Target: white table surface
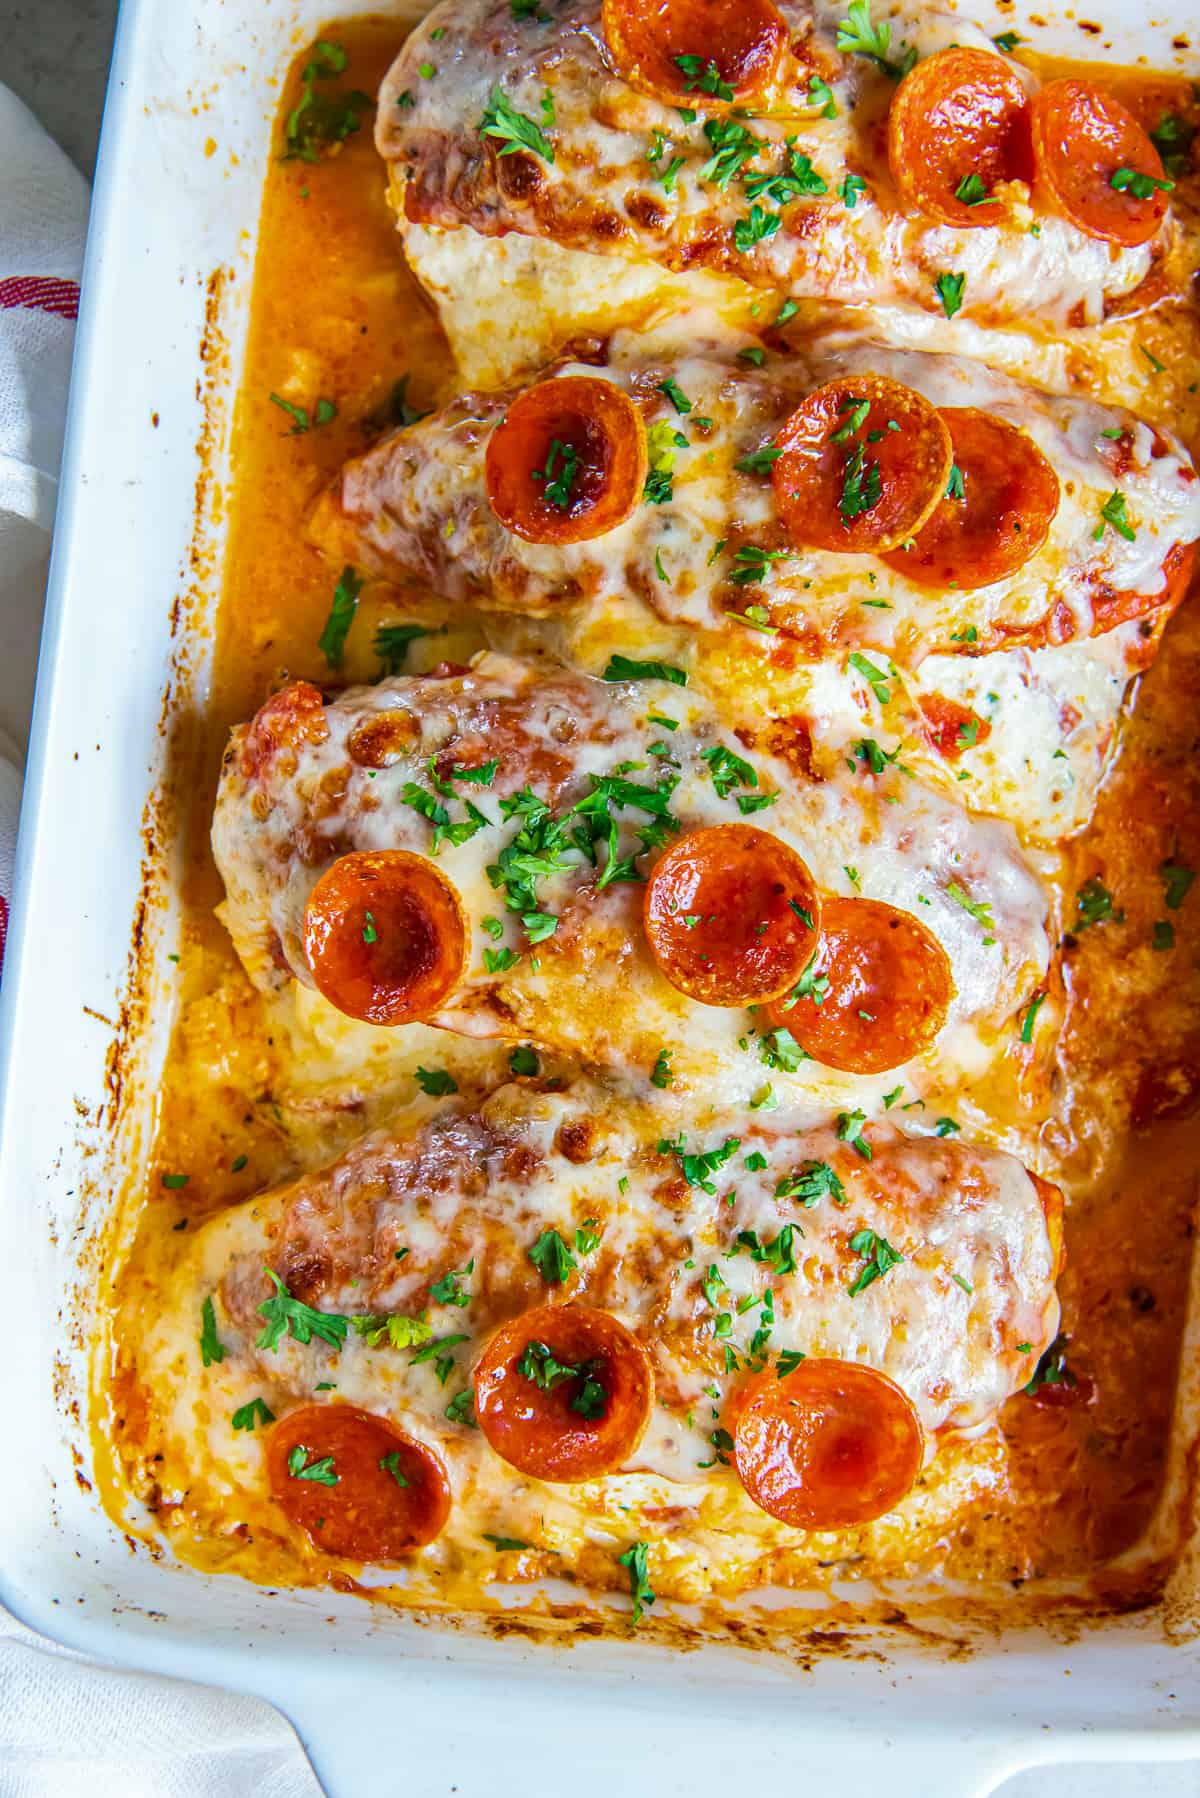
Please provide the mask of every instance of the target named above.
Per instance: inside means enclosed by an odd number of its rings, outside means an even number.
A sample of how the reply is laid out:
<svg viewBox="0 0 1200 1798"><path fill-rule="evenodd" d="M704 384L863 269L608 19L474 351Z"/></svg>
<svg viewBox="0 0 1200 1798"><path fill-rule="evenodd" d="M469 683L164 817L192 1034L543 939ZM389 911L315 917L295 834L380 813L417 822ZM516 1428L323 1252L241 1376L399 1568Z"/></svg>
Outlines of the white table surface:
<svg viewBox="0 0 1200 1798"><path fill-rule="evenodd" d="M37 114L86 175L93 170L117 0L0 0L0 76ZM1020 1775L1005 1783L998 1798L1200 1798L1200 1762L1159 1766L1146 1765L1055 1767ZM331 0L330 13L338 11L337 0ZM0 1794L6 1790L0 1770ZM909 1794L895 1793L893 1798L910 1798Z"/></svg>

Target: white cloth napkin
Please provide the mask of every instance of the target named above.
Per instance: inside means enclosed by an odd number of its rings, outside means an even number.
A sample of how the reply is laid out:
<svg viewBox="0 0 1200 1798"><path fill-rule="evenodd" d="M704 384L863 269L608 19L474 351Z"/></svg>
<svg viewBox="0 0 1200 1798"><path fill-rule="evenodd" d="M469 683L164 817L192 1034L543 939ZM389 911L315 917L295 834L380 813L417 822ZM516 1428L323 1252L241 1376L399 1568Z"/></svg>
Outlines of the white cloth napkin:
<svg viewBox="0 0 1200 1798"><path fill-rule="evenodd" d="M12 92L0 85L0 489L0 962L6 934L21 786L58 473L88 206L87 184ZM265 1701L98 1664L33 1634L0 1608L0 1798L290 1798L321 1798L319 1787L291 1725Z"/></svg>

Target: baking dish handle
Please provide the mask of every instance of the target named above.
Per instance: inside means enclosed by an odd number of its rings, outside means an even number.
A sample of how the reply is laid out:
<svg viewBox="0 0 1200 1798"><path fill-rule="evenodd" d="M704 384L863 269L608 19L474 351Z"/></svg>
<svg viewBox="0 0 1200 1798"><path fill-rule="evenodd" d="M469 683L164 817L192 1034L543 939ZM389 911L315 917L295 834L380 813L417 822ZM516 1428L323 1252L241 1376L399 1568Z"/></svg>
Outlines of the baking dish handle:
<svg viewBox="0 0 1200 1798"><path fill-rule="evenodd" d="M839 1798L986 1798L1008 1777L1037 1761L1028 1738L985 1736L944 1725L935 1733L903 1734L878 1729L866 1704L861 1715L828 1727L806 1707L789 1715L781 1693L763 1691L757 1719L727 1716L696 1693L694 1708L670 1701L660 1708L613 1689L594 1712L595 1690L573 1695L546 1682L501 1676L470 1697L431 1685L414 1695L409 1666L399 1676L410 1689L382 1711L377 1681L366 1682L360 1705L342 1682L332 1685L326 1702L308 1688L302 1714L291 1715L329 1798L357 1798L377 1785L382 1769L406 1770L403 1790L468 1798L697 1798L717 1792L805 1789Z"/></svg>

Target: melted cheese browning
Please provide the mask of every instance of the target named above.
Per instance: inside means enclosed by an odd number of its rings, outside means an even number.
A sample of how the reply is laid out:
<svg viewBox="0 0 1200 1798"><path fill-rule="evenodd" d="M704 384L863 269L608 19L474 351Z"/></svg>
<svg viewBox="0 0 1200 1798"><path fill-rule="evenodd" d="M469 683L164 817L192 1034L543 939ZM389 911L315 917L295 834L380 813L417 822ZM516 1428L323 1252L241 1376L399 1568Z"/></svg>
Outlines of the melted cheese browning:
<svg viewBox="0 0 1200 1798"><path fill-rule="evenodd" d="M263 755L259 725L234 736L214 823L214 851L228 894L223 914L248 971L263 985L278 982L281 968L311 982L302 936L305 905L323 867L350 850L404 849L429 854L437 827L410 801L414 785L430 798L429 772L477 765L488 752L500 762L490 785L470 791L487 821L463 843L442 842L436 862L457 889L475 931L466 980L431 1021L472 1035L526 1036L646 1079L662 1049L671 1050L678 1078L718 1101L746 1102L772 1082L814 1114L879 1098L902 1078L917 1097L971 1083L1011 1049L1012 1018L1041 983L1049 962L1044 893L1006 826L972 817L909 778L897 806L888 779L840 768L828 781L805 781L776 756L761 756L727 783L706 757L733 749L706 706L665 682L607 685L567 675L541 678L527 665L486 655L468 675L387 681L343 694L302 743ZM737 794L774 801L752 817L798 851L824 889L886 901L920 917L949 955L956 995L935 1048L901 1071L867 1081L803 1062L796 1073L779 1070L763 1029L742 1009L697 1005L666 983L647 953L641 923L643 879L675 832L669 823L651 852L638 852L638 832L655 814L639 810L635 793L622 808L620 856L634 855L633 876L605 883L607 865L572 849L538 884L539 905L559 920L553 935L531 944L511 917L503 935L518 964L497 974L484 965L501 940L480 925L505 909L488 870L525 821L504 805L529 787L560 817L619 769L644 791L667 779L671 817L682 830L738 820ZM460 789L444 802L451 823L467 816Z"/></svg>
<svg viewBox="0 0 1200 1798"><path fill-rule="evenodd" d="M1054 1254L1036 1185L1011 1157L948 1142L910 1140L886 1125L871 1130L871 1161L824 1129L802 1135L754 1122L708 1185L689 1184L662 1140L659 1114L582 1083L558 1093L524 1083L501 1088L477 1112L451 1104L405 1135L370 1135L331 1168L226 1212L204 1228L181 1257L146 1337L140 1379L175 1396L146 1463L165 1523L180 1536L213 1506L227 1529L237 1516L252 1532L287 1533L281 1513L262 1496L263 1433L233 1429L232 1414L259 1397L276 1416L323 1392L383 1414L436 1450L450 1471L455 1506L444 1537L425 1559L424 1578L475 1549L488 1528L559 1552L566 1571L584 1569L595 1506L619 1502L625 1535L669 1544L682 1508L729 1591L756 1582L772 1555L804 1563L813 1548L751 1505L714 1438L747 1372L787 1350L832 1354L884 1370L913 1398L933 1452L940 1437L983 1429L1036 1362L1058 1328ZM611 1481L553 1488L522 1478L493 1454L468 1420L449 1416L492 1329L547 1298L598 1305L616 1314L646 1343L655 1364L657 1403L642 1442ZM287 1335L271 1347L259 1309L273 1290L264 1269L270 1267L301 1302L336 1316L404 1316L428 1325L434 1348L399 1349L351 1331L340 1348ZM850 1238L870 1228L904 1257L882 1278L850 1294L864 1263ZM528 1252L552 1228L573 1251L564 1283L549 1285ZM209 1299L224 1358L203 1370L195 1331ZM815 1201L793 1196L797 1169L824 1167L836 1184ZM919 1486L896 1523L920 1537L926 1493ZM204 1389L202 1470L195 1466L194 1390ZM786 1232L789 1249L774 1266L751 1253ZM533 1516L554 1520L547 1534L532 1528Z"/></svg>
<svg viewBox="0 0 1200 1798"><path fill-rule="evenodd" d="M1156 242L1128 250L1085 235L1061 217L1032 206L1025 182L1005 183L1000 223L966 230L904 214L881 147L895 80L868 57L842 54L835 45L844 8L788 0L780 8L804 53L789 81L748 126L757 144L750 172L787 172L787 149L808 157L825 190L764 209L782 223L752 243L736 227L751 214L740 176L722 178L703 128L705 114L682 121L678 107L634 90L615 71L602 31L600 0L571 0L545 19L514 20L507 0L446 0L412 36L381 88L377 128L379 151L404 174L406 214L424 226L465 224L486 235L525 234L548 237L567 247L722 272L777 291L847 302L894 299L929 312L941 307L934 283L938 270L965 274L965 309L986 320L1039 317L1061 326L1097 322L1109 302L1138 290L1173 240L1167 227ZM894 40L927 55L951 43L975 45L1015 69L978 28L950 13L903 13L891 19ZM492 143L478 129L497 84L514 110L547 125L554 159ZM815 73L827 85L815 101L808 83ZM848 176L861 182L851 206L844 187ZM668 189L662 178L679 161Z"/></svg>
<svg viewBox="0 0 1200 1798"><path fill-rule="evenodd" d="M663 619L699 628L744 630L747 607L761 608L765 625L797 638L809 656L844 656L852 650L886 650L914 666L930 650L977 652L1018 643L1066 643L1179 601L1200 523L1200 480L1179 443L1121 412L1084 400L1041 396L965 358L903 353L830 330L784 360L772 354L760 370L744 359L765 354L758 344L692 312L682 337L677 322L652 334L615 332L602 370L567 363L558 375L599 374L635 397L652 438L666 437L671 498L638 506L627 522L590 541L564 546L528 542L504 529L487 501L484 451L514 392L468 394L432 418L399 432L347 468L332 505L318 514L315 532L335 553L396 581L417 577L451 600L540 615L585 600L596 605L631 590ZM880 558L797 547L780 524L768 466L755 473L744 462L767 449L804 394L827 381L867 374L889 378L922 394L939 408L975 407L1018 428L1043 452L1059 479L1059 504L1046 543L1016 573L973 591L917 585ZM1130 520L1120 532L1105 522L1104 507L1119 489ZM747 583L743 558L757 550L774 558Z"/></svg>

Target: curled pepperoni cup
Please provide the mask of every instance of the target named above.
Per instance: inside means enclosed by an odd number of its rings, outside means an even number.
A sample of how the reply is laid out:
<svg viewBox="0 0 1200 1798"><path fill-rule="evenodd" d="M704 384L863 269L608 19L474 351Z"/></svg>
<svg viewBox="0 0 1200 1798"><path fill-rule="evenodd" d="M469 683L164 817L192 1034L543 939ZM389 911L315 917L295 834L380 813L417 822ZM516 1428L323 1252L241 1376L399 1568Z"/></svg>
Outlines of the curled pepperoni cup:
<svg viewBox="0 0 1200 1798"><path fill-rule="evenodd" d="M914 1485L923 1464L924 1436L918 1415L907 1394L886 1375L866 1365L814 1357L781 1377L773 1366L754 1376L737 1396L733 1431L735 1468L745 1491L759 1507L788 1526L808 1530L845 1528L872 1521L894 1508Z"/></svg>
<svg viewBox="0 0 1200 1798"><path fill-rule="evenodd" d="M673 103L685 96L700 107L713 102L742 101L770 86L777 76L788 39L787 25L771 0L604 0L602 21L605 40L618 71L634 86Z"/></svg>
<svg viewBox="0 0 1200 1798"><path fill-rule="evenodd" d="M621 1466L637 1447L647 1423L655 1394L650 1358L639 1340L611 1314L588 1306L541 1306L526 1312L496 1332L482 1351L474 1376L476 1418L491 1447L512 1466L533 1477L550 1482L575 1482L596 1478Z"/></svg>
<svg viewBox="0 0 1200 1798"><path fill-rule="evenodd" d="M1059 507L1060 485L1054 469L1028 434L988 413L972 408L942 409L941 416L949 430L953 451L952 473L945 494L909 546L883 556L888 565L922 586L974 590L1014 574L1042 548Z"/></svg>
<svg viewBox="0 0 1200 1798"><path fill-rule="evenodd" d="M835 380L812 392L786 421L773 443L781 453L771 468L777 511L793 544L835 551L874 553L894 548L917 533L944 494L953 460L948 429L936 409L917 392L885 377L868 376Z"/></svg>
<svg viewBox="0 0 1200 1798"><path fill-rule="evenodd" d="M1168 205L1161 159L1145 131L1118 101L1088 81L1067 78L1049 83L1034 97L1031 113L1036 197L1087 235L1132 248L1146 243L1156 235Z"/></svg>
<svg viewBox="0 0 1200 1798"><path fill-rule="evenodd" d="M305 1531L314 1545L328 1553L367 1563L390 1563L434 1540L445 1526L452 1505L448 1475L437 1453L399 1431L385 1419L348 1404L306 1405L282 1418L272 1429L266 1446L270 1492L292 1522Z"/></svg>
<svg viewBox="0 0 1200 1798"><path fill-rule="evenodd" d="M733 823L693 830L672 846L655 867L646 888L643 913L646 936L654 958L669 983L692 998L710 1005L741 1006L776 998L794 987L815 950L820 922L820 894L804 861L780 838L751 826Z"/></svg>
<svg viewBox="0 0 1200 1798"><path fill-rule="evenodd" d="M353 852L336 861L314 886L306 907L303 936L305 952L317 990L343 1014L378 1025L397 1025L429 1015L461 980L465 963L466 932L458 894L448 880L425 859L404 851Z"/></svg>
<svg viewBox="0 0 1200 1798"><path fill-rule="evenodd" d="M815 963L806 973L795 994L766 1008L766 1017L773 1029L785 1024L808 1054L823 1065L852 1073L873 1074L897 1067L929 1047L942 1027L955 990L949 958L932 932L917 918L886 903L862 898L826 898L822 909L820 942Z"/></svg>
<svg viewBox="0 0 1200 1798"><path fill-rule="evenodd" d="M243 775L248 779L268 771L276 758L287 758L287 771L294 769L298 752L305 746L325 742L329 735L322 696L319 690L308 682L299 681L285 686L267 700L247 727L242 740L241 765Z"/></svg>
<svg viewBox="0 0 1200 1798"><path fill-rule="evenodd" d="M1017 72L999 56L976 48L950 47L917 63L901 82L892 101L888 122L888 153L891 172L903 207L942 223L968 228L997 224L1004 209L994 195L999 182L1033 179L1027 92Z"/></svg>
<svg viewBox="0 0 1200 1798"><path fill-rule="evenodd" d="M611 382L588 376L566 376L538 383L515 399L487 443L485 474L488 499L501 525L529 542L563 544L595 539L626 521L640 501L648 469L646 434L641 415L627 395Z"/></svg>

